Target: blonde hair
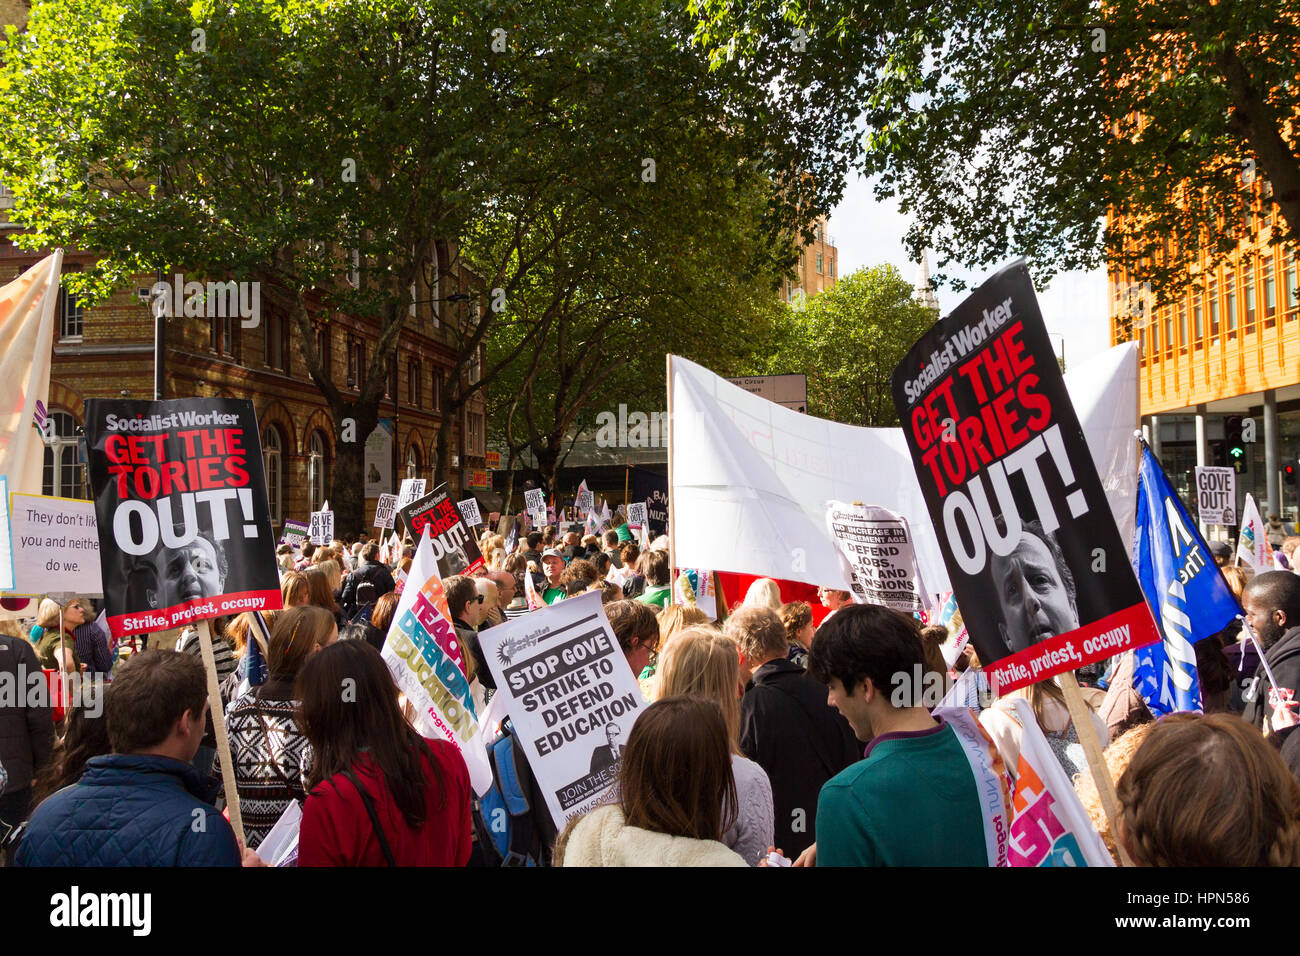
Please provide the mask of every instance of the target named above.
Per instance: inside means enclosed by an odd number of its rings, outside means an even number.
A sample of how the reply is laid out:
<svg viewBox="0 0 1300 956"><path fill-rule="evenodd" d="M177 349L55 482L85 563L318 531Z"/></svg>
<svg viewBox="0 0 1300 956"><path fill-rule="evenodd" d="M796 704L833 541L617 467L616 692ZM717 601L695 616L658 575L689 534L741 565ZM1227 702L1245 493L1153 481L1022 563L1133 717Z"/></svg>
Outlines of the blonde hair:
<svg viewBox="0 0 1300 956"><path fill-rule="evenodd" d="M731 752L738 754L740 717L739 696L739 651L735 642L712 627L689 627L676 634L668 647L661 652L657 673L658 678L657 699L681 696L701 697L714 702L720 707L727 727Z"/></svg>
<svg viewBox="0 0 1300 956"><path fill-rule="evenodd" d="M710 621L706 613L695 606L668 604L657 613L657 620L660 636L659 645L660 653L666 647L670 639L687 627L706 624Z"/></svg>
<svg viewBox="0 0 1300 956"><path fill-rule="evenodd" d="M332 592L336 592L341 588L342 580L342 570L340 565L337 560L331 558L320 562L315 566L324 572L329 582L329 586Z"/></svg>
<svg viewBox="0 0 1300 956"><path fill-rule="evenodd" d="M773 579L767 578L760 578L751 583L742 602L742 606L751 606L766 607L779 612L783 605L779 587Z"/></svg>
<svg viewBox="0 0 1300 956"><path fill-rule="evenodd" d="M1248 582L1248 577L1245 569L1239 566L1228 565L1219 569L1233 595L1240 601L1242 593Z"/></svg>
<svg viewBox="0 0 1300 956"><path fill-rule="evenodd" d="M1088 815L1110 854L1118 864L1119 860L1114 834L1110 832L1109 821L1091 773L1081 773L1075 776L1074 784L1076 792ZM1110 743L1104 751L1103 756L1112 780L1120 779L1128 767L1134 755L1156 724L1149 721L1132 728Z"/></svg>
<svg viewBox="0 0 1300 956"><path fill-rule="evenodd" d="M62 605L50 598L43 598L40 603L38 609L36 623L44 629L58 629Z"/></svg>
<svg viewBox="0 0 1300 956"><path fill-rule="evenodd" d="M1300 866L1300 785L1276 749L1253 727L1234 714L1223 713L1206 715L1176 713L1162 719L1151 728L1117 785L1125 847L1140 866Z"/></svg>

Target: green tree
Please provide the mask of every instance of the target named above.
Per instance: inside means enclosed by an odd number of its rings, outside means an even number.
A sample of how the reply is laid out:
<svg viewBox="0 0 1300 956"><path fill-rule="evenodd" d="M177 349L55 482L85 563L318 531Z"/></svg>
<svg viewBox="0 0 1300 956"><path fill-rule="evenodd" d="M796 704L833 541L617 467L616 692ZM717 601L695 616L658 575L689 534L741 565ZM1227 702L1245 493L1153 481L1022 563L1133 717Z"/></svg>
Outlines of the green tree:
<svg viewBox="0 0 1300 956"><path fill-rule="evenodd" d="M806 131L798 144L813 171L853 165L873 179L878 198L901 196L901 210L914 218L906 240L915 259L925 246L937 250L939 266L988 267L1013 255L1025 254L1040 281L1059 271L1113 263L1165 300L1190 282L1189 267L1204 253L1212 265L1227 260L1250 231L1248 212L1276 204L1282 218L1273 238L1295 243L1300 227L1300 141L1294 133L1300 113L1300 18L1293 0L1262 0L1256 3L1059 0L947 0L935 4L883 0L691 0L700 20L698 35L719 63L744 63ZM834 202L842 182L820 177L821 202Z"/></svg>
<svg viewBox="0 0 1300 956"><path fill-rule="evenodd" d="M772 356L767 370L773 374L806 373L810 414L849 424L876 427L896 426L898 422L890 384L894 370L910 348L936 322L938 315L915 300L913 288L891 264L857 271L841 279L835 286L810 299L805 310L791 309L778 349Z"/></svg>

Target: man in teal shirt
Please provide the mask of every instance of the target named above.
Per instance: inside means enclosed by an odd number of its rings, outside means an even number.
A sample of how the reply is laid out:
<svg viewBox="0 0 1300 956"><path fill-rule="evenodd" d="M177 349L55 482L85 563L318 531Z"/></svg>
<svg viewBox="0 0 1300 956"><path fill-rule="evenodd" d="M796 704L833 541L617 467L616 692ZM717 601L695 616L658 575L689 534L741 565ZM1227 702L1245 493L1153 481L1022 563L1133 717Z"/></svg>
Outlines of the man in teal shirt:
<svg viewBox="0 0 1300 956"><path fill-rule="evenodd" d="M925 672L919 628L914 619L875 605L853 605L842 608L818 630L809 652L808 673L828 686L828 702L848 720L859 740L867 743L864 758L829 780L821 790L816 812L817 843L801 860L821 866L988 866L988 851L976 779L962 745L951 727L918 705L922 690L914 676Z"/></svg>

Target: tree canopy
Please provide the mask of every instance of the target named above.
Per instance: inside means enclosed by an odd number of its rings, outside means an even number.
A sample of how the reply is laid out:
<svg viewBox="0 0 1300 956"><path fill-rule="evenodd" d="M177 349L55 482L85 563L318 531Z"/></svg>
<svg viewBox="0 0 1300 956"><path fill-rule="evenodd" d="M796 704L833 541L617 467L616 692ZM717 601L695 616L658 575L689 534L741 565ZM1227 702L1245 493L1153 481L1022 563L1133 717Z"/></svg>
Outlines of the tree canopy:
<svg viewBox="0 0 1300 956"><path fill-rule="evenodd" d="M1275 203L1282 216L1272 239L1295 242L1300 224L1300 82L1300 14L1291 0L1252 3L1059 0L943 0L937 3L849 0L691 0L699 19L697 36L717 63L744 64L804 131L797 144L818 181L820 204L834 204L843 186L836 172L854 167L873 179L877 198L900 197L900 209L914 218L905 240L915 259L926 246L937 252L936 282L947 281L945 266L985 267L1024 254L1041 281L1060 271L1095 267L1108 260L1165 299L1185 286L1200 254L1216 265L1234 253L1249 230L1245 210Z"/></svg>

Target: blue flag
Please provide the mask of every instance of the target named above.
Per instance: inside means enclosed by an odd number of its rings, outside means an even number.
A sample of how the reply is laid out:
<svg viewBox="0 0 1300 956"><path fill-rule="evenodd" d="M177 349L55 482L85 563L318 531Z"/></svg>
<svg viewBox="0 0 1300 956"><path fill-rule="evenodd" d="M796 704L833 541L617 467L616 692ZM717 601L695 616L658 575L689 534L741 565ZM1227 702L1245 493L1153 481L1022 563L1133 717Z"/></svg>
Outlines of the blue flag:
<svg viewBox="0 0 1300 956"><path fill-rule="evenodd" d="M1164 640L1135 650L1134 685L1155 717L1176 711L1202 711L1194 644L1226 627L1242 611L1210 555L1208 547L1149 448L1144 446L1140 471L1136 520L1135 565L1139 582Z"/></svg>
<svg viewBox="0 0 1300 956"><path fill-rule="evenodd" d="M247 660L246 676L250 686L259 686L266 681L267 674L267 667L258 641L255 637L260 636L267 642L269 648L270 630L261 614L256 612L250 612L251 625L247 638L246 654Z"/></svg>

